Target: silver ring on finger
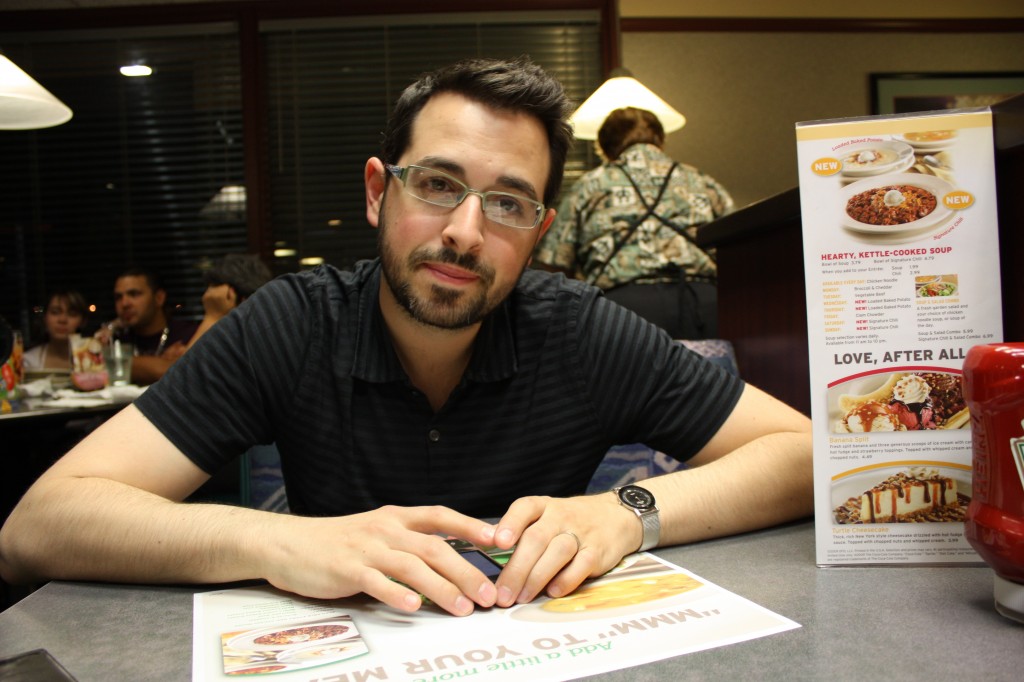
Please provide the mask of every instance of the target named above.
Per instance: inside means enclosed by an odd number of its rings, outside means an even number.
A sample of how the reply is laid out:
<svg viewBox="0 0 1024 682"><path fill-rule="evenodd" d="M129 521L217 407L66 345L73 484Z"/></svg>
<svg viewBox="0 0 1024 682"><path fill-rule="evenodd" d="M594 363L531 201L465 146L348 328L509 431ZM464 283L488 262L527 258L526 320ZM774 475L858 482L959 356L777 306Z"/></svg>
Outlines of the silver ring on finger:
<svg viewBox="0 0 1024 682"><path fill-rule="evenodd" d="M571 531L566 530L559 533L558 536L563 534L571 536L575 540L576 546L577 555L582 548L582 544L580 538L576 534Z"/></svg>

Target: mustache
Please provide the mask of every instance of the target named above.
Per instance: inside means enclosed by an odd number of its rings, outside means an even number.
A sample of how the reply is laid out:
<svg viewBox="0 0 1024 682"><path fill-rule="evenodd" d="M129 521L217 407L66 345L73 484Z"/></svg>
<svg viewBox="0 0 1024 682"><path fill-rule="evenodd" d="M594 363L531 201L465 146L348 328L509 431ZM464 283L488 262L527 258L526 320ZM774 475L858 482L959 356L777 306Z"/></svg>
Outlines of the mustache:
<svg viewBox="0 0 1024 682"><path fill-rule="evenodd" d="M443 247L437 250L425 249L419 249L409 255L409 266L415 266L427 262L435 262L453 265L471 272L487 282L493 281L494 275L493 269L481 264L475 255L466 253L460 254L449 248Z"/></svg>

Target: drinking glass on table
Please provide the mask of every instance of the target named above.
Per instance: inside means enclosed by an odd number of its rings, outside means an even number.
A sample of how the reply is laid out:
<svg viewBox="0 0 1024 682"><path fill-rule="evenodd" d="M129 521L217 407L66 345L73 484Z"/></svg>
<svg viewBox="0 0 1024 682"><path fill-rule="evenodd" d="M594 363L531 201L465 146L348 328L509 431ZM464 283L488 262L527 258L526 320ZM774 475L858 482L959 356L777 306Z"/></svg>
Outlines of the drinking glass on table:
<svg viewBox="0 0 1024 682"><path fill-rule="evenodd" d="M125 386L131 384L131 371L134 348L133 344L123 342L115 338L103 346L103 356L111 386Z"/></svg>

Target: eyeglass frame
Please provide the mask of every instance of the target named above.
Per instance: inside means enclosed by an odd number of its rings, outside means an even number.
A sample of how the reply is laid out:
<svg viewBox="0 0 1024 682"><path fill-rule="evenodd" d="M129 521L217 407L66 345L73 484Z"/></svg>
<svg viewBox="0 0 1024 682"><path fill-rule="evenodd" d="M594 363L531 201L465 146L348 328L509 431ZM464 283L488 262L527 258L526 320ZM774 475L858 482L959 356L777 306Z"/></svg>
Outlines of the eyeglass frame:
<svg viewBox="0 0 1024 682"><path fill-rule="evenodd" d="M546 208L544 204L529 197L502 191L482 191L473 189L457 178L443 171L434 168L412 164L403 167L393 164L384 163L384 168L401 183L406 193L425 203L442 208L453 210L459 206L471 193L481 198L481 211L487 219L498 224L514 229L527 231L535 229L543 220ZM463 188L461 195L453 205L442 204L431 201L411 192L406 184L409 169L423 170L441 175L455 183ZM538 209L534 223L529 226L518 226L505 223L488 216L486 211L487 197L492 195L507 196L535 205Z"/></svg>

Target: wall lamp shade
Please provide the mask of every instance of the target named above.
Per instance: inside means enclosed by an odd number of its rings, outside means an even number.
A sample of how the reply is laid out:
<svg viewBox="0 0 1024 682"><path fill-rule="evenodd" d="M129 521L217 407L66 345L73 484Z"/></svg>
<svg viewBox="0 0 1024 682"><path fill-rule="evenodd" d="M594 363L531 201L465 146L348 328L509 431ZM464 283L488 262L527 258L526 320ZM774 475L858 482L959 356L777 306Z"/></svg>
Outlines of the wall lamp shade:
<svg viewBox="0 0 1024 682"><path fill-rule="evenodd" d="M71 109L55 97L5 56L0 53L0 129L11 130L25 130L51 127L65 123L73 117Z"/></svg>
<svg viewBox="0 0 1024 682"><path fill-rule="evenodd" d="M628 71L617 69L611 75L570 117L576 139L596 140L598 132L605 119L613 110L624 107L635 107L650 111L657 116L663 127L666 134L679 130L685 125L685 117L678 111L634 78Z"/></svg>

